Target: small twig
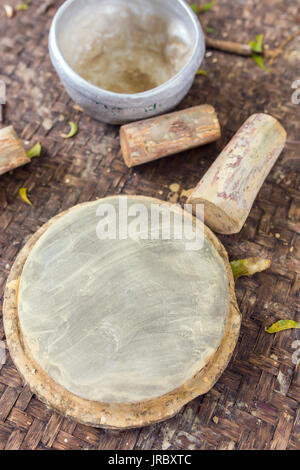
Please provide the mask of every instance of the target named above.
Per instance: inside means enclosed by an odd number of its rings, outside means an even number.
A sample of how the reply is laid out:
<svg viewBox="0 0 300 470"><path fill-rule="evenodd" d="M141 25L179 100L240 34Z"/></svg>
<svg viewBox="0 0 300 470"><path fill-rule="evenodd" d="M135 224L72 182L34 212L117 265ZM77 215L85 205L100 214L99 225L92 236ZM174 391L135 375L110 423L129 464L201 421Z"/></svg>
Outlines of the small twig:
<svg viewBox="0 0 300 470"><path fill-rule="evenodd" d="M234 42L216 39L206 36L206 43L207 47L225 52L243 56L252 56L253 52L252 47L248 44ZM279 47L274 50L264 49L261 54L264 56L269 58L269 65L272 66L277 58L289 42L290 42L298 36L300 36L300 30L290 36L281 43Z"/></svg>
<svg viewBox="0 0 300 470"><path fill-rule="evenodd" d="M277 57L281 54L283 50L286 46L289 43L294 39L300 35L300 30L295 33L287 38L280 44L278 48L272 51L269 51L269 53L267 53L271 56L269 60L269 64L271 67L274 63Z"/></svg>

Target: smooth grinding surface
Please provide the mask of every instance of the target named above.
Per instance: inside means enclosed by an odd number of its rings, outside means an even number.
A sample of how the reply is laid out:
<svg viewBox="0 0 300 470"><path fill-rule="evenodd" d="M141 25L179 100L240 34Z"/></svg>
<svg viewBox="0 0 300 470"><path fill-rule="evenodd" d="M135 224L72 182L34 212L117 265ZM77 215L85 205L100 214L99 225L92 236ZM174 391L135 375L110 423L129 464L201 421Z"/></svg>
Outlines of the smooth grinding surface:
<svg viewBox="0 0 300 470"><path fill-rule="evenodd" d="M35 359L51 378L71 392L86 399L111 403L132 403L155 398L167 393L182 385L206 364L209 358L217 349L222 339L229 309L228 281L223 262L211 244L206 239L200 251L186 251L187 240L151 240L147 239L101 240L96 235L97 224L105 218L95 215L101 204L112 204L118 214L119 198L109 198L104 200L77 207L56 221L40 238L32 250L25 264L21 278L18 301L19 315L22 333ZM128 199L128 208L134 203L144 204L149 209L155 200L147 198L139 199L132 197ZM179 221L171 217L171 233Z"/></svg>

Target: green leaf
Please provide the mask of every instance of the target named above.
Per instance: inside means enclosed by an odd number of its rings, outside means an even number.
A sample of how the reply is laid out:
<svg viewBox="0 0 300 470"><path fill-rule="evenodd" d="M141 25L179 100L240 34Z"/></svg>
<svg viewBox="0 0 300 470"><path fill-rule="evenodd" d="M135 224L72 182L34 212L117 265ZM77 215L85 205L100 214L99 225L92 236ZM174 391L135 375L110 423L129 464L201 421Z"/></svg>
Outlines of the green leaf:
<svg viewBox="0 0 300 470"><path fill-rule="evenodd" d="M215 5L215 1L212 1L203 5L200 5L200 13L208 11Z"/></svg>
<svg viewBox="0 0 300 470"><path fill-rule="evenodd" d="M199 69L196 73L197 77L199 75L203 76L207 76L208 75L207 72L201 69Z"/></svg>
<svg viewBox="0 0 300 470"><path fill-rule="evenodd" d="M23 3L23 4L18 5L14 8L18 11L23 11L28 10L29 6L27 3Z"/></svg>
<svg viewBox="0 0 300 470"><path fill-rule="evenodd" d="M207 33L216 34L218 33L218 31L212 27L208 26L207 27L206 25L205 30Z"/></svg>
<svg viewBox="0 0 300 470"><path fill-rule="evenodd" d="M42 147L40 143L39 142L33 146L30 150L26 152L27 157L31 159L35 157L39 157L41 153Z"/></svg>
<svg viewBox="0 0 300 470"><path fill-rule="evenodd" d="M78 125L74 122L70 121L69 123L70 127L70 132L67 134L61 134L61 137L66 138L71 138L77 134L78 130Z"/></svg>
<svg viewBox="0 0 300 470"><path fill-rule="evenodd" d="M19 194L23 201L28 204L32 206L32 204L27 195L27 188L22 187L22 188L19 189Z"/></svg>
<svg viewBox="0 0 300 470"><path fill-rule="evenodd" d="M235 280L243 276L251 276L259 272L261 272L269 268L271 264L271 261L267 259L255 258L248 258L250 259L245 259L233 261L230 263Z"/></svg>
<svg viewBox="0 0 300 470"><path fill-rule="evenodd" d="M205 4L200 5L198 4L191 4L190 6L196 14L201 14L205 12L210 10L215 4L216 2L214 1L212 1Z"/></svg>
<svg viewBox="0 0 300 470"><path fill-rule="evenodd" d="M267 333L273 334L284 330L293 329L300 329L300 323L297 322L292 320L280 320L268 328L264 328Z"/></svg>
<svg viewBox="0 0 300 470"><path fill-rule="evenodd" d="M199 5L197 4L191 4L190 6L192 9L196 14L199 13Z"/></svg>
<svg viewBox="0 0 300 470"><path fill-rule="evenodd" d="M263 51L263 35L257 35L256 37L256 41L251 41L248 43L251 47L254 53L262 53Z"/></svg>
<svg viewBox="0 0 300 470"><path fill-rule="evenodd" d="M256 53L253 53L251 57L260 68L267 72L270 70L264 65L264 63L263 59L261 55Z"/></svg>
<svg viewBox="0 0 300 470"><path fill-rule="evenodd" d="M252 58L260 68L266 71L268 71L268 69L265 65L263 59L261 55L263 52L263 35L257 35L255 41L251 41L248 43L251 47L253 52L252 57Z"/></svg>

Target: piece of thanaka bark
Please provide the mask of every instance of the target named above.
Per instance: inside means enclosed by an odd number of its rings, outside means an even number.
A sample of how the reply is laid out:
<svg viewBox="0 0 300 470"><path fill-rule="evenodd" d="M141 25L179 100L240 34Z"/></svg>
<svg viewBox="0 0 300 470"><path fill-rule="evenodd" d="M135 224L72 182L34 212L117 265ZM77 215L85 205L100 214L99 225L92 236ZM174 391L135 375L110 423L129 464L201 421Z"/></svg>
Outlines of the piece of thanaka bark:
<svg viewBox="0 0 300 470"><path fill-rule="evenodd" d="M21 141L18 137L12 126L5 127L7 128L0 129L0 175L23 165L30 163L30 159L27 157L26 152Z"/></svg>
<svg viewBox="0 0 300 470"><path fill-rule="evenodd" d="M122 152L126 164L129 168L192 148L212 142L220 138L221 134L220 125L214 108L210 105L201 105L195 107L145 120L132 123L122 126L120 130L120 137Z"/></svg>
<svg viewBox="0 0 300 470"><path fill-rule="evenodd" d="M240 232L248 216L258 192L283 149L286 141L286 131L278 121L270 115L262 114L254 114L246 121L209 169L197 186L187 202L193 205L193 212L196 213L196 204L204 204L204 213L205 223L217 233L226 234L232 234Z"/></svg>

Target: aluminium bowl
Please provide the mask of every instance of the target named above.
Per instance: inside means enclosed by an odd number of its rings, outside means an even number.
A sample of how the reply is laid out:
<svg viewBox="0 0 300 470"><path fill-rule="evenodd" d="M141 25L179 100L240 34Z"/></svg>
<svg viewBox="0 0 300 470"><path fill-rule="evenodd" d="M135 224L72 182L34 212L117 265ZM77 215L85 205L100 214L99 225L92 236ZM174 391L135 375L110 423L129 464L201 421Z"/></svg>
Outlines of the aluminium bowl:
<svg viewBox="0 0 300 470"><path fill-rule="evenodd" d="M203 31L197 17L187 3L183 0L131 0L129 4L127 0L80 0L67 0L58 10L52 22L49 37L49 49L52 62L66 90L73 100L88 114L98 120L112 124L120 124L143 119L167 112L179 104L188 92L205 54L205 43ZM160 18L164 18L171 27L176 30L176 34L186 40L190 49L187 61L180 71L163 84L147 91L133 94L117 93L105 90L94 85L83 78L71 67L64 56L61 38L67 26L72 28L72 23L80 14L84 21L86 15L93 15L96 8L102 8L102 4L106 8L110 6L120 12L123 6L134 10L136 14L143 15L145 11ZM74 33L70 34L70 43L76 39L76 27L74 27ZM116 10L112 10L112 19L114 14Z"/></svg>

